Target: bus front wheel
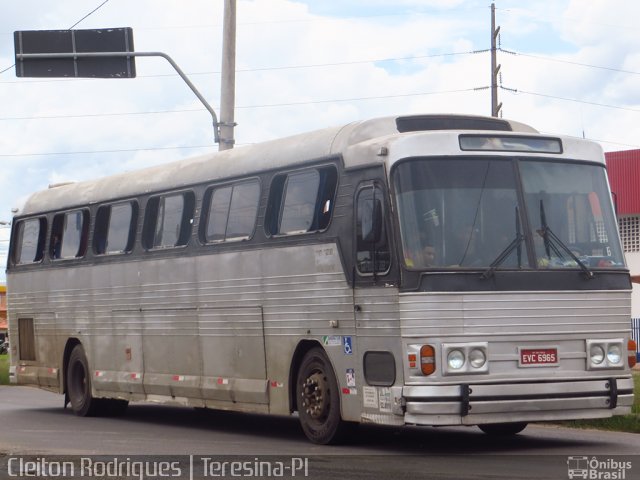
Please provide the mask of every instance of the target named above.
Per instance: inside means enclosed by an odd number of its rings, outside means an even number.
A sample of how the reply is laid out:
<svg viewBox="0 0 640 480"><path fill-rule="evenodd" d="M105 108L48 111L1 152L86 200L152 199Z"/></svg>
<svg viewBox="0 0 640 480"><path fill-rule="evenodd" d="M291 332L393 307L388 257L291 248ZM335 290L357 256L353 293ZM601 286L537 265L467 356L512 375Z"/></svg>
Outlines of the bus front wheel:
<svg viewBox="0 0 640 480"><path fill-rule="evenodd" d="M527 424L526 422L515 422L511 423L487 424L477 426L485 433L494 436L510 436L518 434L526 428Z"/></svg>
<svg viewBox="0 0 640 480"><path fill-rule="evenodd" d="M347 426L341 418L340 405L340 395L335 375L329 360L321 348L312 348L304 357L297 374L296 388L297 404L300 422L305 435L315 444L327 444L336 443L343 439Z"/></svg>
<svg viewBox="0 0 640 480"><path fill-rule="evenodd" d="M86 356L82 345L77 344L73 349L69 358L66 377L67 383L67 391L73 412L79 416L92 416L96 414L98 409L98 399L93 398L91 392L91 377Z"/></svg>

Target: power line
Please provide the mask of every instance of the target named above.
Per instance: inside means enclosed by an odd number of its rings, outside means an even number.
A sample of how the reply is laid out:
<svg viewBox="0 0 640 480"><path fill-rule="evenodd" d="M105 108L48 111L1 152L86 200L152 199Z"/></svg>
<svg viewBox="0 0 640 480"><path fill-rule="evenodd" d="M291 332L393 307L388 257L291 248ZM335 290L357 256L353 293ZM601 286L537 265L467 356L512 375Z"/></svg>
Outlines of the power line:
<svg viewBox="0 0 640 480"><path fill-rule="evenodd" d="M422 12L411 11L407 12L342 16L341 17L316 15L311 18L293 18L285 19L238 22L237 26L251 26L290 23L311 23L326 22L340 20L355 20L364 19L387 18L410 17L414 19L417 17L430 17L432 13L424 11ZM222 24L212 24L169 25L157 26L143 26L134 28L138 31L154 30L201 29L205 29L222 28ZM467 11L487 8L483 6L477 7L463 7L446 10L446 13L454 13L460 11ZM13 35L13 32L0 32L0 35Z"/></svg>
<svg viewBox="0 0 640 480"><path fill-rule="evenodd" d="M105 0L104 2L99 5L94 9L79 20L71 26L68 30L70 30L77 26L79 24L98 10L107 3L109 2L109 0Z"/></svg>
<svg viewBox="0 0 640 480"><path fill-rule="evenodd" d="M636 144L630 144L618 142L614 142L607 140L596 139L594 138L588 137L588 140L594 141L596 142L614 145L616 145L633 148L640 148L640 145Z"/></svg>
<svg viewBox="0 0 640 480"><path fill-rule="evenodd" d="M361 97L357 97L338 99L333 99L310 101L295 102L275 104L263 104L239 106L235 108L241 109L260 108L282 107L306 105L360 101L376 100L381 99L404 98L409 97L456 93L473 92L478 91L478 88L468 88L464 89L459 89L430 92L422 92L401 94Z"/></svg>
<svg viewBox="0 0 640 480"><path fill-rule="evenodd" d="M146 151L155 151L172 150L191 149L216 148L216 145L199 145L197 146L181 146L159 147L124 149L95 150L85 151L61 152L47 152L37 153L15 154L0 154L0 157L17 157L40 156L72 155L85 154L119 153Z"/></svg>
<svg viewBox="0 0 640 480"><path fill-rule="evenodd" d="M538 55L530 54L499 48L497 49L503 53L516 56L520 56L532 58L542 60L573 65L592 68L605 70L636 75L640 75L640 72L627 70L604 66L583 63L567 60L560 59Z"/></svg>
<svg viewBox="0 0 640 480"><path fill-rule="evenodd" d="M472 92L476 92L489 87L477 87L472 88L425 92L417 92L400 94L330 99L314 100L309 100L297 102L278 103L270 104L241 105L234 107L238 109L274 108L283 107L298 106L319 104L348 102L411 97ZM56 119L87 118L119 116L163 114L172 113L184 113L203 112L203 108L195 108L193 109L161 110L134 112L118 112L70 115L65 114L23 117L6 117L0 118L0 121L4 121Z"/></svg>
<svg viewBox="0 0 640 480"><path fill-rule="evenodd" d="M297 69L318 68L341 66L398 61L402 61L419 60L431 58L471 55L479 54L489 52L489 49L478 50L459 52L451 52L435 54L398 57L388 57L384 58L360 60L314 64L291 65L267 67L240 68L235 71L238 73L242 73L264 71L291 70ZM62 82L73 80L76 81L95 81L95 79L85 78L66 78L64 79L42 80L29 81L28 83L43 83ZM174 72L167 74L139 75L136 78L150 78L173 77L179 77ZM188 72L187 74L191 76L202 75L219 75L221 71L204 71L202 72ZM0 82L0 84L8 84L27 83L22 81L9 81L5 82Z"/></svg>
<svg viewBox="0 0 640 480"><path fill-rule="evenodd" d="M523 94L527 95L560 100L607 108L609 108L640 113L640 109L618 106L590 101L558 96L523 90L519 89L509 88L501 86L502 90L517 94Z"/></svg>
<svg viewBox="0 0 640 480"><path fill-rule="evenodd" d="M434 95L470 92L475 92L490 89L486 86L472 88L427 92L420 92L390 95L316 100L268 104L243 105L235 106L238 109L273 108L319 104L349 102L347 101L360 101ZM201 107L191 109L159 110L133 112L114 112L70 115L66 114L22 117L2 117L0 121L39 120L107 117L122 116L145 115L202 112ZM566 101L607 108L636 112L640 112L640 109L583 100L530 91L507 87L500 85L499 89L515 94L522 94Z"/></svg>
<svg viewBox="0 0 640 480"><path fill-rule="evenodd" d="M15 62L14 64L0 71L0 74L2 74L14 68L15 66Z"/></svg>
<svg viewBox="0 0 640 480"><path fill-rule="evenodd" d="M294 102L275 104L265 104L238 106L235 108L237 109L273 108L332 103L375 100L381 99L404 98L418 96L458 93L477 92L488 87L481 87L477 88L457 89L453 90L430 92L422 92L390 95L334 99ZM166 147L123 149L95 150L88 151L58 152L27 153L23 154L0 154L0 157L52 156L59 155L93 154L98 153L116 153L145 151L190 149L205 148L213 148L213 145L200 145L198 146L182 146ZM88 116L98 116L95 113ZM144 113L139 111L137 114Z"/></svg>
<svg viewBox="0 0 640 480"><path fill-rule="evenodd" d="M159 110L151 111L129 112L111 112L103 113L75 114L67 115L69 114L49 115L36 116L14 117L8 117L0 118L0 121L13 121L36 120L66 119L83 118L106 117L122 116L145 115L158 114L181 113L204 112L203 108L196 108L192 109Z"/></svg>
<svg viewBox="0 0 640 480"><path fill-rule="evenodd" d="M595 25L618 29L639 30L638 26L623 25L599 22L585 22L584 18L572 17L562 17L561 19L555 18L557 19L552 20L548 17L530 16L530 15L525 19L529 22L534 22L552 24L556 24L560 20L568 20L580 22L586 24ZM505 9L496 7L496 10L509 14L514 14L515 12L510 9Z"/></svg>

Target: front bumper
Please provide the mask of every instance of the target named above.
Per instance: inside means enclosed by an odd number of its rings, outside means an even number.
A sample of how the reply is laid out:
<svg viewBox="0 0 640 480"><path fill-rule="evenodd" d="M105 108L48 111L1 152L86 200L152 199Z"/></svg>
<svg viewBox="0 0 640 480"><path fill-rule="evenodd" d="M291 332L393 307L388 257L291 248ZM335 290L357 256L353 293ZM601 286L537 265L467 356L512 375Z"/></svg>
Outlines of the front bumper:
<svg viewBox="0 0 640 480"><path fill-rule="evenodd" d="M405 408L405 423L419 425L469 425L523 421L544 421L595 418L601 418L630 413L633 402L633 381L631 377L591 380L518 383L504 384L469 384L438 386L404 386L403 393Z"/></svg>

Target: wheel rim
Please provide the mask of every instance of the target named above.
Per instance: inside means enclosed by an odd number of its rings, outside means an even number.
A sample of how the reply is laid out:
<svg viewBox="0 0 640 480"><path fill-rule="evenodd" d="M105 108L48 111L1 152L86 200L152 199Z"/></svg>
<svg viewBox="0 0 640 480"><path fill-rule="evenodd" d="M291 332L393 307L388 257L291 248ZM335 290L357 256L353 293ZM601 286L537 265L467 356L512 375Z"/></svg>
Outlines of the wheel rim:
<svg viewBox="0 0 640 480"><path fill-rule="evenodd" d="M302 405L305 412L310 418L320 423L327 419L330 409L330 393L328 380L322 371L316 371L307 377L302 386Z"/></svg>

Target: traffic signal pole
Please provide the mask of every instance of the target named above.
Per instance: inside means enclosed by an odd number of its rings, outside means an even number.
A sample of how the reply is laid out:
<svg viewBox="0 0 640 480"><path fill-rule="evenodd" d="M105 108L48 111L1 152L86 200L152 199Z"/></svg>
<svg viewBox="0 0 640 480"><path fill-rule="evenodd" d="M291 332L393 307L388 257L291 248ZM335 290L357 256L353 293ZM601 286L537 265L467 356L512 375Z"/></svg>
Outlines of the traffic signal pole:
<svg viewBox="0 0 640 480"><path fill-rule="evenodd" d="M235 68L236 46L236 0L224 0L224 7L223 42L222 59L221 92L220 121L220 132L219 151L221 151L233 148L235 142L234 137L234 128L236 124L234 118L235 96Z"/></svg>

